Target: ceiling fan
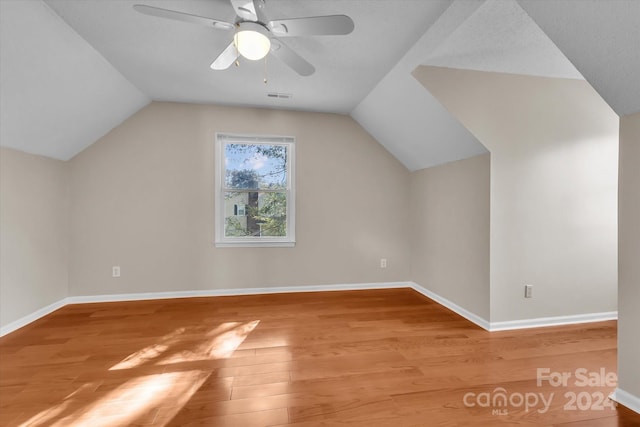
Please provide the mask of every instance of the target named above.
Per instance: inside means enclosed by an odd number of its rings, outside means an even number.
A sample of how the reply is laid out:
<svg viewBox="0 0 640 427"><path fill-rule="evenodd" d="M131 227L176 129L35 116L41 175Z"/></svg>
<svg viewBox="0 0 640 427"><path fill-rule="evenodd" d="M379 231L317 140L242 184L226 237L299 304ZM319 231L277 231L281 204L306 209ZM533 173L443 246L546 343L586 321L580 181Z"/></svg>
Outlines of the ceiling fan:
<svg viewBox="0 0 640 427"><path fill-rule="evenodd" d="M230 0L237 16L237 20L233 23L177 11L139 4L132 6L136 11L146 15L170 19L207 26L216 29L227 31L235 31L232 41L218 56L210 66L215 70L224 70L231 66L241 56L250 60L258 60L263 58L270 52L300 75L305 76L313 74L315 70L314 66L282 42L279 38L305 36L328 35L345 35L351 33L355 27L351 18L345 15L314 16L310 17L269 20L265 12L265 0Z"/></svg>

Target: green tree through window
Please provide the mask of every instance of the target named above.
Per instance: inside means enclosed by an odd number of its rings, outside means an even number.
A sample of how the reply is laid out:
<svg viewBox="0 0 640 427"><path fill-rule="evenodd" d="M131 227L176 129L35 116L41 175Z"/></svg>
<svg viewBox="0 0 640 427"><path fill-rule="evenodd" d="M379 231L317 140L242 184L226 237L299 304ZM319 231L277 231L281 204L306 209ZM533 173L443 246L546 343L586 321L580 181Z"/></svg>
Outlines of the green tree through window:
<svg viewBox="0 0 640 427"><path fill-rule="evenodd" d="M218 227L218 233L222 235L222 239L217 238L217 243L230 243L293 242L292 165L293 140L289 138L234 137L218 135L219 152L222 158L219 171L221 175L218 201L221 209L217 214L223 217L222 227ZM238 205L245 208L239 210Z"/></svg>

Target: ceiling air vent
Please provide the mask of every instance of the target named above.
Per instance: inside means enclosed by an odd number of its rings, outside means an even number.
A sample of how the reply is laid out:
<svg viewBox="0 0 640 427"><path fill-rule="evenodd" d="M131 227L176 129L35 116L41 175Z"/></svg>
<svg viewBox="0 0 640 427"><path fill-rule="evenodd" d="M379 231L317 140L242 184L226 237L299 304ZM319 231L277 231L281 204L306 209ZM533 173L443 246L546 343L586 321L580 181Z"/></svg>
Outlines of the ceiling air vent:
<svg viewBox="0 0 640 427"><path fill-rule="evenodd" d="M292 94L282 93L278 93L272 92L274 93L267 93L267 97L275 99L288 99L292 98Z"/></svg>

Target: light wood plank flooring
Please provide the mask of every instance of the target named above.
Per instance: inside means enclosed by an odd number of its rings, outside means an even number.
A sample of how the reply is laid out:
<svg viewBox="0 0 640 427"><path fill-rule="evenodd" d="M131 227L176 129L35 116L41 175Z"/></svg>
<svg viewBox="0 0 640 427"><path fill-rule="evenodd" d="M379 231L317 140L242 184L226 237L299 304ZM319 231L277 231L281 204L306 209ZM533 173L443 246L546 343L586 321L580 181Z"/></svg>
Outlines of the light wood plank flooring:
<svg viewBox="0 0 640 427"><path fill-rule="evenodd" d="M487 332L410 289L283 294L70 305L0 339L0 426L112 426L370 426L579 426L583 427L640 426L640 416L623 407L611 408L607 396L616 386L604 380L616 372L616 323L608 322L493 333ZM599 384L582 384L583 373ZM562 385L562 373L571 375Z"/></svg>

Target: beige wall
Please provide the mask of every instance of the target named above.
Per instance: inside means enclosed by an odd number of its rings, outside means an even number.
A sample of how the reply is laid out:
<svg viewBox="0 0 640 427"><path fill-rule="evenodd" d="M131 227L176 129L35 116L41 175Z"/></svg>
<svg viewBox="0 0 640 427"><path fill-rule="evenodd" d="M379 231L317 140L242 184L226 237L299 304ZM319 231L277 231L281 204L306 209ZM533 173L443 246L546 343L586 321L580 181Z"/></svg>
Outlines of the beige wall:
<svg viewBox="0 0 640 427"><path fill-rule="evenodd" d="M489 315L489 218L490 154L472 158L414 172L411 177L410 197L411 219L411 273L412 281L488 321Z"/></svg>
<svg viewBox="0 0 640 427"><path fill-rule="evenodd" d="M70 161L71 209L71 246L70 295L86 295L278 286L405 281L409 279L408 208L409 172L349 117L339 115L156 102L143 109L109 134ZM214 248L214 153L216 132L287 135L296 137L297 243L295 248ZM121 265L122 277L117 279L111 277L112 265ZM378 268L381 257L388 258L388 269Z"/></svg>
<svg viewBox="0 0 640 427"><path fill-rule="evenodd" d="M67 165L60 161L24 153L6 148L0 148L0 328L66 297L68 290L68 211L69 195L67 181Z"/></svg>
<svg viewBox="0 0 640 427"><path fill-rule="evenodd" d="M465 97L453 90L454 102L463 112L494 111L498 116L485 115L479 125L472 114L470 125L480 140L491 139L492 157L482 156L410 174L349 117L337 115L154 102L66 164L10 151L3 159L3 267L11 257L23 257L15 265L34 263L38 268L22 268L32 276L56 268L56 278L45 287L56 290L49 296L37 286L26 288L8 279L12 270L3 268L2 284L4 324L67 296L257 287L403 281L412 280L481 317L494 321L616 310L616 260L615 215L615 179L610 179L618 144L611 144L608 112L604 123L595 117L604 112L582 82L514 76L513 98L522 84L537 95L534 111L510 108L495 73L470 72L463 78L453 69L440 84L462 87ZM214 140L216 132L294 135L297 139L297 244L295 248L215 248L213 212ZM56 206L39 210L42 216L26 228L30 241L40 242L42 235L64 248L45 260L16 250L5 225L11 217L28 220L10 200L28 199L27 194L36 194L34 200ZM570 119L571 126L551 121L549 116L563 116L562 104L547 111L547 80L560 81L560 93L568 92L588 108ZM491 200L491 293L487 286L486 218ZM535 285L533 300L522 299L522 286L526 281ZM505 102L504 106L487 104L483 89ZM42 179L44 198L25 186ZM19 186L4 178L22 174L29 177ZM111 278L112 265L122 266L122 278ZM388 269L378 268L381 257L388 258ZM575 122L587 123L576 133ZM67 168L71 196L66 193ZM56 179L43 178L56 172ZM67 235L70 255L66 254Z"/></svg>
<svg viewBox="0 0 640 427"><path fill-rule="evenodd" d="M640 322L640 245L640 113L623 117L620 124L620 159L619 226L619 286L618 355L619 387L640 399L640 341L638 337L638 329Z"/></svg>
<svg viewBox="0 0 640 427"><path fill-rule="evenodd" d="M421 66L413 75L491 151L491 247L490 252L491 322L616 311L617 307L617 179L618 117L586 81L483 72ZM524 299L524 284L534 285L534 298Z"/></svg>

